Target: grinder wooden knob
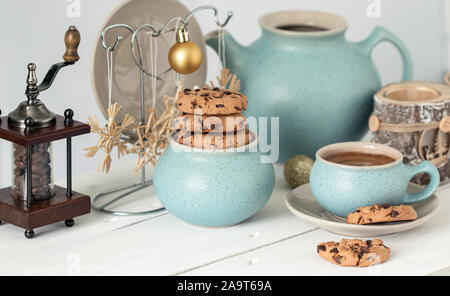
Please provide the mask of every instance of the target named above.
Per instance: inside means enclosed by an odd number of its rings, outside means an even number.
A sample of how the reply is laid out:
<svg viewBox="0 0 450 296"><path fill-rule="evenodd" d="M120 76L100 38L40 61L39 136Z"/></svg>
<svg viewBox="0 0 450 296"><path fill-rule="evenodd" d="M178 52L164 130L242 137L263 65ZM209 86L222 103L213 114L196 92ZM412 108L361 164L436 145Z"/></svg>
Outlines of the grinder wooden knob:
<svg viewBox="0 0 450 296"><path fill-rule="evenodd" d="M78 61L80 57L79 56L77 52L78 47L80 43L81 38L79 32L75 26L70 26L68 30L66 31L65 38L66 51L63 57L63 59L67 62L74 62Z"/></svg>

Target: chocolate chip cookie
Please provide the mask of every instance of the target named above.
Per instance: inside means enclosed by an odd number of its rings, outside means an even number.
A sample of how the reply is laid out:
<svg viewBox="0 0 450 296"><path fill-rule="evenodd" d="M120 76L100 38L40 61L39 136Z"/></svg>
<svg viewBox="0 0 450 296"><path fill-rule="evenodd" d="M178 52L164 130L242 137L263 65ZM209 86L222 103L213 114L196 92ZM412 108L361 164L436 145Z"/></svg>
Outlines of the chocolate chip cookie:
<svg viewBox="0 0 450 296"><path fill-rule="evenodd" d="M224 149L233 147L237 147L241 146L246 145L253 140L253 134L248 131L250 130L246 129L233 133L220 134L210 133L190 133L182 130L174 134L174 140L181 144L193 147L207 149Z"/></svg>
<svg viewBox="0 0 450 296"><path fill-rule="evenodd" d="M367 224L389 222L404 221L415 220L418 216L416 212L412 206L406 205L395 206L385 205L371 205L373 206L362 207L351 213L347 215L347 223L352 224Z"/></svg>
<svg viewBox="0 0 450 296"><path fill-rule="evenodd" d="M330 242L322 243L317 246L317 253L323 258L335 264L342 266L365 267L385 262L390 256L390 248L385 246L382 240L376 239L364 241L357 239L342 239L340 243L331 241Z"/></svg>
<svg viewBox="0 0 450 296"><path fill-rule="evenodd" d="M187 114L183 114L175 118L172 123L172 127L178 130L182 129L193 132L198 133L205 132L226 133L244 130L247 122L245 118L242 114L238 113L237 114L225 115L214 115L210 116L204 115Z"/></svg>
<svg viewBox="0 0 450 296"><path fill-rule="evenodd" d="M183 113L194 114L195 110L200 109L203 115L223 115L239 113L246 109L248 104L246 96L240 93L224 89L204 87L205 88L198 88L193 90L189 89L185 89L179 92L176 104L178 109Z"/></svg>

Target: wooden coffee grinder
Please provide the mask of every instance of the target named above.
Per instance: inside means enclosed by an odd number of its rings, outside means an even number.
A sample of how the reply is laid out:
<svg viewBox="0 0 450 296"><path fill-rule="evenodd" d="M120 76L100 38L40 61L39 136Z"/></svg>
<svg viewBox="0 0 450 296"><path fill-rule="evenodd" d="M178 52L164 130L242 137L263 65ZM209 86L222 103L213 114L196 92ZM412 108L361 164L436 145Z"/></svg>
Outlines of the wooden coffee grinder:
<svg viewBox="0 0 450 296"><path fill-rule="evenodd" d="M28 66L28 71L26 92L27 100L23 101L17 108L6 116L0 118L0 138L13 143L12 178L12 186L0 190L0 223L3 221L24 228L26 238L34 238L34 228L62 221L69 227L73 226L74 222L73 218L90 212L90 197L76 192L72 192L72 150L71 145L72 137L89 133L90 129L89 125L73 120L73 112L70 108L64 112L64 116L56 115L48 109L38 97L40 93L48 89L52 84L60 69L73 64L79 60L77 49L80 42L80 34L75 26L70 26L65 35L66 52L63 57L64 61L53 65L49 70L41 84L37 86L36 65L31 62ZM67 145L67 189L53 185L52 141L66 139Z"/></svg>

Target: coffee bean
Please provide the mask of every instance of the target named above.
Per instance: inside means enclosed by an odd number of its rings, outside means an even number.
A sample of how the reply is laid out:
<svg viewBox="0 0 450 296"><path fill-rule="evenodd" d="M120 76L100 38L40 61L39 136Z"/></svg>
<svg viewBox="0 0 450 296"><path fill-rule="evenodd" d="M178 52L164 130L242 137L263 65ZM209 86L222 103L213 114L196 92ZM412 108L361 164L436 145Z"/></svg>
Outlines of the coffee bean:
<svg viewBox="0 0 450 296"><path fill-rule="evenodd" d="M40 170L36 172L37 174L44 175L49 175L50 173L50 168L48 165L46 166Z"/></svg>
<svg viewBox="0 0 450 296"><path fill-rule="evenodd" d="M14 175L17 176L23 176L25 172L25 170L17 167L14 169Z"/></svg>
<svg viewBox="0 0 450 296"><path fill-rule="evenodd" d="M43 168L44 170L44 165L39 162L40 163L34 163L32 166L32 171L34 172L38 172L42 170Z"/></svg>
<svg viewBox="0 0 450 296"><path fill-rule="evenodd" d="M26 156L26 151L24 150L21 151L17 150L14 153L14 158L16 159L21 158L25 156Z"/></svg>
<svg viewBox="0 0 450 296"><path fill-rule="evenodd" d="M50 181L50 176L46 175L45 175L41 177L40 178L39 180L40 184L44 185L49 184L51 180Z"/></svg>
<svg viewBox="0 0 450 296"><path fill-rule="evenodd" d="M42 158L40 157L34 156L33 154L32 161L32 166L37 166L45 164L45 163L42 162Z"/></svg>
<svg viewBox="0 0 450 296"><path fill-rule="evenodd" d="M25 163L21 161L17 160L14 162L14 163L16 167L23 169L27 168L26 167Z"/></svg>

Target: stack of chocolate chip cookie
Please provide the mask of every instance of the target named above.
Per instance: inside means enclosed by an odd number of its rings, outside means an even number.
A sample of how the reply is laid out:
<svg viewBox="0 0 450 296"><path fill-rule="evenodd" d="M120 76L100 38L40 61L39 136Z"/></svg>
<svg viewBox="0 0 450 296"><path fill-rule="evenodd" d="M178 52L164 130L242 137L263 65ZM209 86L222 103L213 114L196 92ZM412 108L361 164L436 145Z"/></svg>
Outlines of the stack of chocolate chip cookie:
<svg viewBox="0 0 450 296"><path fill-rule="evenodd" d="M246 96L240 93L223 89L204 87L205 88L187 89L179 92L177 102L177 108L183 113L174 120L174 128L178 130L174 135L174 139L180 143L188 146L207 149L223 149L233 147L237 147L248 144L251 140L251 135L246 127L246 120L242 113L247 107L247 101Z"/></svg>

